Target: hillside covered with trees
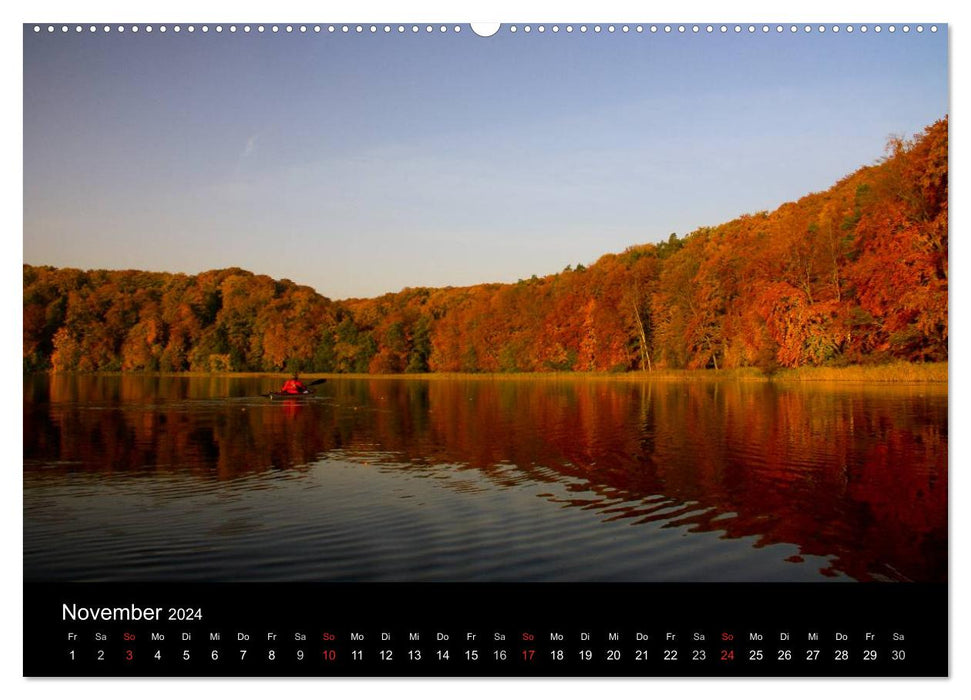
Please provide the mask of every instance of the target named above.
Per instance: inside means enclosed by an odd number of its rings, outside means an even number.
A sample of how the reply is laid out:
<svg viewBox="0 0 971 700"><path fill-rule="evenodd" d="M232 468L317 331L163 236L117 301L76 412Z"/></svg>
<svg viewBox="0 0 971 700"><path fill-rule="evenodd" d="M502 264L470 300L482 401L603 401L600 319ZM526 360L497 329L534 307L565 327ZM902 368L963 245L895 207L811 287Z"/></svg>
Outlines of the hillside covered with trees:
<svg viewBox="0 0 971 700"><path fill-rule="evenodd" d="M85 271L25 265L23 295L24 371L222 371L413 372L616 371L684 368L786 367L948 359L948 121L945 117L912 140L890 139L886 159L849 175L824 192L716 226L604 256L594 264L509 284L485 284L460 288L411 288L376 298L332 301L303 286L233 268L192 275L133 271Z"/></svg>

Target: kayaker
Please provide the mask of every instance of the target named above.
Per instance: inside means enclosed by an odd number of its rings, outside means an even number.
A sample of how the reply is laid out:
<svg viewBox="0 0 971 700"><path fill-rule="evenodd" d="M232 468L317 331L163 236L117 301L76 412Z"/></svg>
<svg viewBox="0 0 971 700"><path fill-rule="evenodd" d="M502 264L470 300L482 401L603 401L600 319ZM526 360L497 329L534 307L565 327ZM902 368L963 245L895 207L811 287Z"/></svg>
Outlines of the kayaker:
<svg viewBox="0 0 971 700"><path fill-rule="evenodd" d="M297 373L294 373L291 379L286 381L280 391L281 394L304 394L309 392L309 390L299 379Z"/></svg>

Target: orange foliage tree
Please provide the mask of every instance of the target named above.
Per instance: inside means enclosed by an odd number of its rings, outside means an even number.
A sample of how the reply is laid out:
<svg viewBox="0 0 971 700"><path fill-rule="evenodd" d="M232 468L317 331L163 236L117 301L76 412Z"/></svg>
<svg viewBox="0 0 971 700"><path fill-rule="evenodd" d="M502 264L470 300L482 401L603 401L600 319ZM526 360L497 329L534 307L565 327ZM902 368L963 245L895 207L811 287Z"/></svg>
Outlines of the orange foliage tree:
<svg viewBox="0 0 971 700"><path fill-rule="evenodd" d="M945 117L913 139L891 138L885 159L847 176L827 191L687 235L602 256L595 264L508 284L485 284L462 288L408 289L376 298L331 301L307 287L234 268L189 275L127 271L85 271L24 265L23 354L24 370L86 371L279 370L390 373L413 372L621 371L669 368L788 367L904 359L914 361L947 360L948 328L948 121Z"/></svg>

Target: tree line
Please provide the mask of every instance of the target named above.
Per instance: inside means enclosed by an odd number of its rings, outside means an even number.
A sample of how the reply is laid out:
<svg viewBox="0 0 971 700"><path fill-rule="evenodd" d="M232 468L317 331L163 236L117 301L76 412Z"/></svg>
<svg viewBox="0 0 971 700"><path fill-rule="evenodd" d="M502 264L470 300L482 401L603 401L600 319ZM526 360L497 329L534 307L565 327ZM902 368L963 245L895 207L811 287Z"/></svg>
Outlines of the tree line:
<svg viewBox="0 0 971 700"><path fill-rule="evenodd" d="M486 284L457 288L412 288L370 299L329 300L308 287L233 268L194 275L24 266L23 345L24 371L293 371L381 373L652 370L666 368L788 367L948 359L948 118L943 118L912 139L890 138L885 158L842 179L825 192L811 194L772 211L742 216L729 222L601 257L596 263L509 284Z"/></svg>

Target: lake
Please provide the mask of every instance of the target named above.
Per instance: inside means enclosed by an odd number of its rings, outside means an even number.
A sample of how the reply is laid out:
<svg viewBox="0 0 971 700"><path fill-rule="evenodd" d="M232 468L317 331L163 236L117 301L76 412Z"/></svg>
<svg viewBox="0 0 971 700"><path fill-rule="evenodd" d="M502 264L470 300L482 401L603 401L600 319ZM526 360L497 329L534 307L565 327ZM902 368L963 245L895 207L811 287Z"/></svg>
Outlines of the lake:
<svg viewBox="0 0 971 700"><path fill-rule="evenodd" d="M330 378L313 398L273 401L259 395L279 387L280 377L28 375L24 377L24 575L26 581L832 581L947 581L948 398L945 384L900 385L621 380L589 378Z"/></svg>

